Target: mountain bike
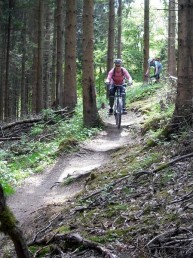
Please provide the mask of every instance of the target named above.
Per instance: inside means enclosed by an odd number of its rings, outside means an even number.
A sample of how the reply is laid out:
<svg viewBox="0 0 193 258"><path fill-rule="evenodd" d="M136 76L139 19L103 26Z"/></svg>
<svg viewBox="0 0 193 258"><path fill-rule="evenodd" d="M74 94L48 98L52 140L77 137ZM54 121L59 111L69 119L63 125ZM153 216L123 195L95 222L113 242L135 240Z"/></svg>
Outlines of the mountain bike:
<svg viewBox="0 0 193 258"><path fill-rule="evenodd" d="M121 85L115 85L116 89L115 95L114 98L114 102L113 111L115 118L116 124L118 128L119 130L121 126L121 121L123 110L123 105L122 92L122 88L127 86L125 85L127 84L123 84Z"/></svg>
<svg viewBox="0 0 193 258"><path fill-rule="evenodd" d="M152 76L147 76L147 83L148 85L152 85L155 84L156 80L155 75L150 75Z"/></svg>

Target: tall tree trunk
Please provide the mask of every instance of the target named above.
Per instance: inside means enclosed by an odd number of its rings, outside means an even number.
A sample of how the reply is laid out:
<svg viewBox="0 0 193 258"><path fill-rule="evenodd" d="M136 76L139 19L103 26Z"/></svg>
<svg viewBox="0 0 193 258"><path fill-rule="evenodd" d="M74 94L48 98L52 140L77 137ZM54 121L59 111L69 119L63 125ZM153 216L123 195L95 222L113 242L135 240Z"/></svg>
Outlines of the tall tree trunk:
<svg viewBox="0 0 193 258"><path fill-rule="evenodd" d="M63 51L64 33L64 21L63 0L58 0L57 3L57 66L56 89L56 106L64 107L63 104L64 93L63 80L63 57Z"/></svg>
<svg viewBox="0 0 193 258"><path fill-rule="evenodd" d="M51 61L50 48L51 28L51 24L52 12L50 7L46 1L45 6L45 10L46 14L45 17L46 21L45 28L45 34L44 39L45 37L44 44L44 49L43 62L44 60L43 67L43 105L46 110L49 106L50 102L50 65Z"/></svg>
<svg viewBox="0 0 193 258"><path fill-rule="evenodd" d="M178 0L178 15L179 19L178 26L178 75L177 96L175 105L175 109L173 117L173 124L179 127L186 125L188 123L192 123L193 103L193 61L193 29L192 31L193 25L193 0Z"/></svg>
<svg viewBox="0 0 193 258"><path fill-rule="evenodd" d="M2 40L1 45L2 43L1 55L1 57L0 55L2 61L1 64L0 77L1 75L0 79L1 77L0 84L0 120L3 121L4 119L4 107L5 91L5 80L4 76L5 70L6 54L4 50L6 47L6 42L5 37L6 33L5 32L1 35L4 35L1 40Z"/></svg>
<svg viewBox="0 0 193 258"><path fill-rule="evenodd" d="M94 46L93 39L94 41L93 10L93 0L84 0L83 3L83 36L82 40L83 40L82 44L83 50L83 73L82 77L83 87L83 115L84 125L87 127L91 127L99 125L99 117L96 104L96 93L94 81L94 58L93 54Z"/></svg>
<svg viewBox="0 0 193 258"><path fill-rule="evenodd" d="M23 26L21 38L23 47L22 60L21 80L21 114L22 116L27 114L27 97L25 76L26 57L26 24L26 15L24 12L23 17Z"/></svg>
<svg viewBox="0 0 193 258"><path fill-rule="evenodd" d="M57 9L55 6L54 13L54 26L53 33L52 50L52 62L50 74L51 74L51 104L52 108L55 108L56 106L56 35L57 27L56 29L57 19Z"/></svg>
<svg viewBox="0 0 193 258"><path fill-rule="evenodd" d="M8 121L10 119L11 113L11 105L10 107L11 101L11 94L9 81L9 77L10 59L10 49L11 41L10 39L11 35L12 17L12 9L14 5L14 1L13 0L9 0L9 13L8 18L7 35L7 39L6 56L6 63L5 80L5 90L4 107L4 115L5 121Z"/></svg>
<svg viewBox="0 0 193 258"><path fill-rule="evenodd" d="M122 32L122 0L117 1L119 2L118 11L118 33L117 48L117 58L121 58L122 46L121 38Z"/></svg>
<svg viewBox="0 0 193 258"><path fill-rule="evenodd" d="M34 6L34 8L32 16L33 23L31 22L32 37L33 45L34 45L33 50L32 75L32 105L31 109L33 114L35 114L37 109L36 104L37 106L37 83L38 59L38 31L37 33L38 27L38 13L39 9L38 2L40 0L37 0Z"/></svg>
<svg viewBox="0 0 193 258"><path fill-rule="evenodd" d="M115 5L115 1L113 0L109 0L109 21L108 38L108 45L107 62L107 74L109 71L113 66L114 53L115 39Z"/></svg>
<svg viewBox="0 0 193 258"><path fill-rule="evenodd" d="M42 77L43 73L42 74L43 64L42 66L43 58L43 28L44 6L44 2L43 0L39 0L39 4L38 23L38 54L37 73L37 87L36 109L36 113L40 113L43 108L43 81Z"/></svg>
<svg viewBox="0 0 193 258"><path fill-rule="evenodd" d="M176 5L174 0L169 0L169 12L168 29L168 74L174 76L176 76L177 71L176 70L176 51L175 47L176 31L176 10L175 12Z"/></svg>
<svg viewBox="0 0 193 258"><path fill-rule="evenodd" d="M148 66L149 50L149 0L144 0L144 46L143 50L144 54L143 73L144 74L143 79L145 82L145 74L147 70Z"/></svg>
<svg viewBox="0 0 193 258"><path fill-rule="evenodd" d="M115 1L113 0L109 0L109 17L108 34L108 42L107 59L107 74L113 66L114 53L115 41ZM109 97L109 88L107 88L106 95L107 100Z"/></svg>
<svg viewBox="0 0 193 258"><path fill-rule="evenodd" d="M76 4L77 0L67 0L66 3L66 16L65 37L65 63L64 84L64 105L71 111L74 109L77 103L77 99L76 78Z"/></svg>

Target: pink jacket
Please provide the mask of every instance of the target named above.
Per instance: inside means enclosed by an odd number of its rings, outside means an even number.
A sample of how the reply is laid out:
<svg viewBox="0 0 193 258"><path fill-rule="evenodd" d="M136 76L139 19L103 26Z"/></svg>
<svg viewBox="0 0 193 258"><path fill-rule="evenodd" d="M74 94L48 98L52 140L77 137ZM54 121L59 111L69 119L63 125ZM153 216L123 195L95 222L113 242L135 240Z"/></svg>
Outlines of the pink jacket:
<svg viewBox="0 0 193 258"><path fill-rule="evenodd" d="M116 68L112 68L109 72L107 77L107 81L111 82L109 83L111 84L120 85L124 83L125 82L125 78L129 79L127 80L132 80L132 79L128 71L123 67L120 67L122 68L118 71L114 69Z"/></svg>

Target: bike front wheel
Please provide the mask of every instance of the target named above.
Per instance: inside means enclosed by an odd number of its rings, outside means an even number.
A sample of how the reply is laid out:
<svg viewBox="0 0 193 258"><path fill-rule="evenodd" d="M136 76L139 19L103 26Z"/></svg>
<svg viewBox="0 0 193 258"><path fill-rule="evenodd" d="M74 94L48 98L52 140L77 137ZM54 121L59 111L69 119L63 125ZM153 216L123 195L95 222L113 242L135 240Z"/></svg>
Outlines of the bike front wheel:
<svg viewBox="0 0 193 258"><path fill-rule="evenodd" d="M117 108L116 112L117 110L116 114L116 118L115 116L116 120L116 124L119 130L121 126L122 111L122 101L119 99L117 99Z"/></svg>

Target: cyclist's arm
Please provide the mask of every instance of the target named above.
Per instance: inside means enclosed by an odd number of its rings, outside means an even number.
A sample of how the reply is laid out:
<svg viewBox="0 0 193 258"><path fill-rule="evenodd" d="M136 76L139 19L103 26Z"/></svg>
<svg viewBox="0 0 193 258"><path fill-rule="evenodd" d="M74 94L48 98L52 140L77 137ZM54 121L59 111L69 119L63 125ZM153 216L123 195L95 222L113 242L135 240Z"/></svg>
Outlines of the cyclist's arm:
<svg viewBox="0 0 193 258"><path fill-rule="evenodd" d="M125 78L128 80L129 85L133 84L132 83L132 78L128 71L124 68L123 69Z"/></svg>
<svg viewBox="0 0 193 258"><path fill-rule="evenodd" d="M107 83L111 83L112 82L112 78L114 70L114 68L110 70L107 77L105 82Z"/></svg>
<svg viewBox="0 0 193 258"><path fill-rule="evenodd" d="M148 76L150 68L149 65L145 74L145 76Z"/></svg>

